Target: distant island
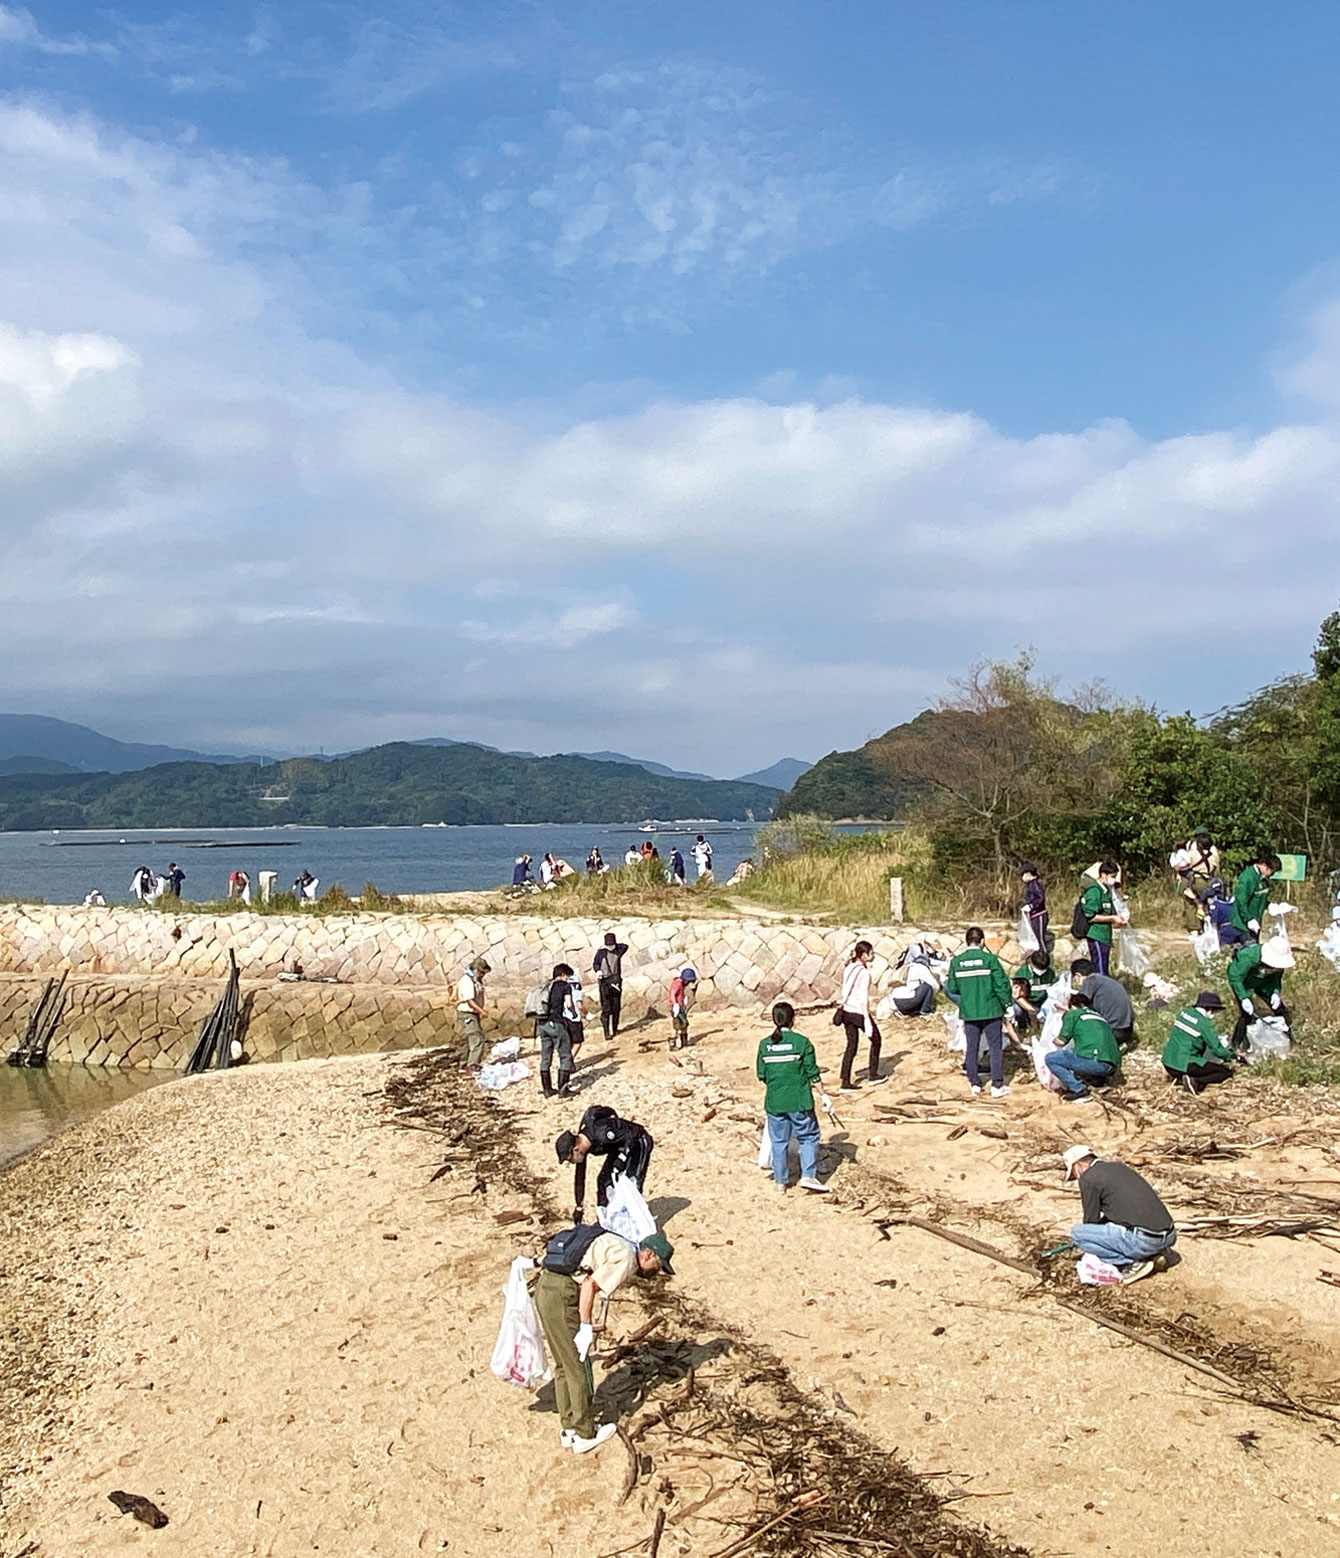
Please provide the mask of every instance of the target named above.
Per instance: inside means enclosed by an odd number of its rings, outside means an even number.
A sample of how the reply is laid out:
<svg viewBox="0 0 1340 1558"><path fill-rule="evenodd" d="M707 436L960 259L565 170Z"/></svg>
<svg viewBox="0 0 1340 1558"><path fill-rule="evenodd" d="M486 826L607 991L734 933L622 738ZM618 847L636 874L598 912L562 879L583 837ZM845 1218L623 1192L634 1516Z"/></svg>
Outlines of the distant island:
<svg viewBox="0 0 1340 1558"><path fill-rule="evenodd" d="M336 759L298 758L265 765L249 762L167 762L133 772L0 774L0 829L11 831L94 828L247 827L299 824L334 826L415 826L425 824L614 823L701 818L729 821L768 820L782 791L774 787L737 781L697 780L656 775L633 763L600 761L575 756L519 757L468 744L444 746L392 743Z"/></svg>

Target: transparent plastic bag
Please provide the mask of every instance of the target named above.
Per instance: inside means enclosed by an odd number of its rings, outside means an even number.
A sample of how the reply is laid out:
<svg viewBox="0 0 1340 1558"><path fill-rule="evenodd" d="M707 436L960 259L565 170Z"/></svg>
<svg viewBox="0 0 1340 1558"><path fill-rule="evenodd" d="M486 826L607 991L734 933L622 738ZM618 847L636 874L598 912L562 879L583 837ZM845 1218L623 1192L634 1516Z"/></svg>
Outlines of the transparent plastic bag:
<svg viewBox="0 0 1340 1558"><path fill-rule="evenodd" d="M1021 913L1017 933L1017 938L1021 956L1026 958L1032 953L1039 950L1039 943L1033 928L1031 920L1027 913Z"/></svg>
<svg viewBox="0 0 1340 1558"><path fill-rule="evenodd" d="M657 1231L656 1221L634 1180L624 1174L617 1179L611 1189L608 1204L597 1211L597 1220L607 1231L617 1234L636 1245Z"/></svg>
<svg viewBox="0 0 1340 1558"><path fill-rule="evenodd" d="M499 1379L525 1389L532 1389L552 1377L539 1320L525 1280L525 1272L534 1264L527 1257L519 1257L512 1262L507 1281L502 1290L504 1297L503 1317L491 1361L491 1371Z"/></svg>
<svg viewBox="0 0 1340 1558"><path fill-rule="evenodd" d="M1115 944L1118 968L1140 978L1152 970L1152 964L1140 944L1134 932L1126 928L1121 928L1116 931Z"/></svg>
<svg viewBox="0 0 1340 1558"><path fill-rule="evenodd" d="M1291 1038L1288 1026L1283 1018L1276 1015L1259 1019L1248 1026L1246 1033L1248 1047L1246 1059L1253 1062L1268 1058L1287 1058L1291 1048Z"/></svg>
<svg viewBox="0 0 1340 1558"><path fill-rule="evenodd" d="M1192 948L1201 966L1206 966L1220 951L1218 928L1208 919L1203 930L1192 938Z"/></svg>

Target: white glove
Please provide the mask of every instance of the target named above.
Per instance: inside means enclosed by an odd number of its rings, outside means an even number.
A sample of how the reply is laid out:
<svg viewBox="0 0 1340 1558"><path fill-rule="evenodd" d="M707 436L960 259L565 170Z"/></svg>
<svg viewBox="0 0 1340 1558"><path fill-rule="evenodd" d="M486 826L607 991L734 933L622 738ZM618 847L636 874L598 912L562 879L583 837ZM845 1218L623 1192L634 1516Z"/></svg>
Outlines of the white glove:
<svg viewBox="0 0 1340 1558"><path fill-rule="evenodd" d="M1250 1017L1254 1012L1253 1002L1249 999L1245 999L1240 1002L1242 1012Z"/></svg>
<svg viewBox="0 0 1340 1558"><path fill-rule="evenodd" d="M1254 933L1259 933L1260 929L1260 924L1259 920L1250 920L1248 923L1248 929Z"/></svg>
<svg viewBox="0 0 1340 1558"><path fill-rule="evenodd" d="M1269 1003L1272 1011L1279 1011L1282 1006L1281 995L1277 992L1270 996Z"/></svg>
<svg viewBox="0 0 1340 1558"><path fill-rule="evenodd" d="M585 1323L580 1325L574 1340L576 1351L580 1361L585 1362L594 1344L594 1332L591 1324Z"/></svg>
<svg viewBox="0 0 1340 1558"><path fill-rule="evenodd" d="M825 1092L821 1092L821 1105L825 1113L832 1115L834 1112L834 1106L830 1096Z"/></svg>
<svg viewBox="0 0 1340 1558"><path fill-rule="evenodd" d="M869 1038L873 1036L874 1029L872 1020L868 1014L864 1017L863 1026L863 1032L865 1037Z"/></svg>

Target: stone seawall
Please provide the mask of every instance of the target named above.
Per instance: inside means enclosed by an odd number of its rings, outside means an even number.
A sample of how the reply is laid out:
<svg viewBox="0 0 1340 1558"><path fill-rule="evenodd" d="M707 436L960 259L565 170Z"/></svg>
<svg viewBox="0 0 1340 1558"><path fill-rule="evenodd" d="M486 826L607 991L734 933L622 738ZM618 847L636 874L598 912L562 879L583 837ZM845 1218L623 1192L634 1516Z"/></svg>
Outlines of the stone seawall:
<svg viewBox="0 0 1340 1558"><path fill-rule="evenodd" d="M0 905L0 1044L18 1037L43 976L70 971L70 998L51 1058L118 1064L180 1066L223 985L231 952L237 957L248 1018L248 1049L257 1059L290 1058L437 1043L455 1027L454 982L471 959L482 954L492 964L487 1001L504 1034L518 1028L526 993L563 960L586 975L606 930L630 948L624 962L624 1010L629 1021L667 1010L667 983L681 967L692 965L700 976L698 1004L705 1009L767 1007L781 995L801 1006L835 1000L851 945L862 935L875 945L872 974L879 985L916 931L913 927L818 927L795 923L740 920L563 919L533 916L199 914L136 909ZM302 983L281 982L279 975L299 968Z"/></svg>

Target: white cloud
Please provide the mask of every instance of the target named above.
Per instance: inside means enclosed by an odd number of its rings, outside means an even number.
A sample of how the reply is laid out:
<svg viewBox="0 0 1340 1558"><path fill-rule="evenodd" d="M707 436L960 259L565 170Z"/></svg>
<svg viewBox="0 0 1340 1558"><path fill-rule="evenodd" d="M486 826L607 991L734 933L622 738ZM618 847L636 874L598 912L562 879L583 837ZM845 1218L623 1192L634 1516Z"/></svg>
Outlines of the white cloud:
<svg viewBox="0 0 1340 1558"><path fill-rule="evenodd" d="M50 55L80 56L94 54L113 59L116 54L115 48L109 44L91 42L79 36L61 39L48 36L39 27L31 14L24 9L0 5L0 47L26 48Z"/></svg>
<svg viewBox="0 0 1340 1558"><path fill-rule="evenodd" d="M910 714L971 659L1034 642L1045 665L1178 700L1198 675L1220 676L1199 707L1301 659L1311 625L1330 604L1339 441L1331 403L1285 425L1149 441L1121 420L1019 440L969 413L861 401L659 400L624 415L474 405L416 389L312 328L320 286L293 258L333 208L283 167L149 143L29 103L0 107L0 466L0 532L6 543L0 655L23 706L212 747L334 746L437 732L538 749L615 746L729 772L792 748L817 753ZM1340 384L1340 314L1322 313L1299 387ZM1260 625L1228 658L1216 646L1216 625L1235 617ZM653 200L639 218L650 230L664 219Z"/></svg>

